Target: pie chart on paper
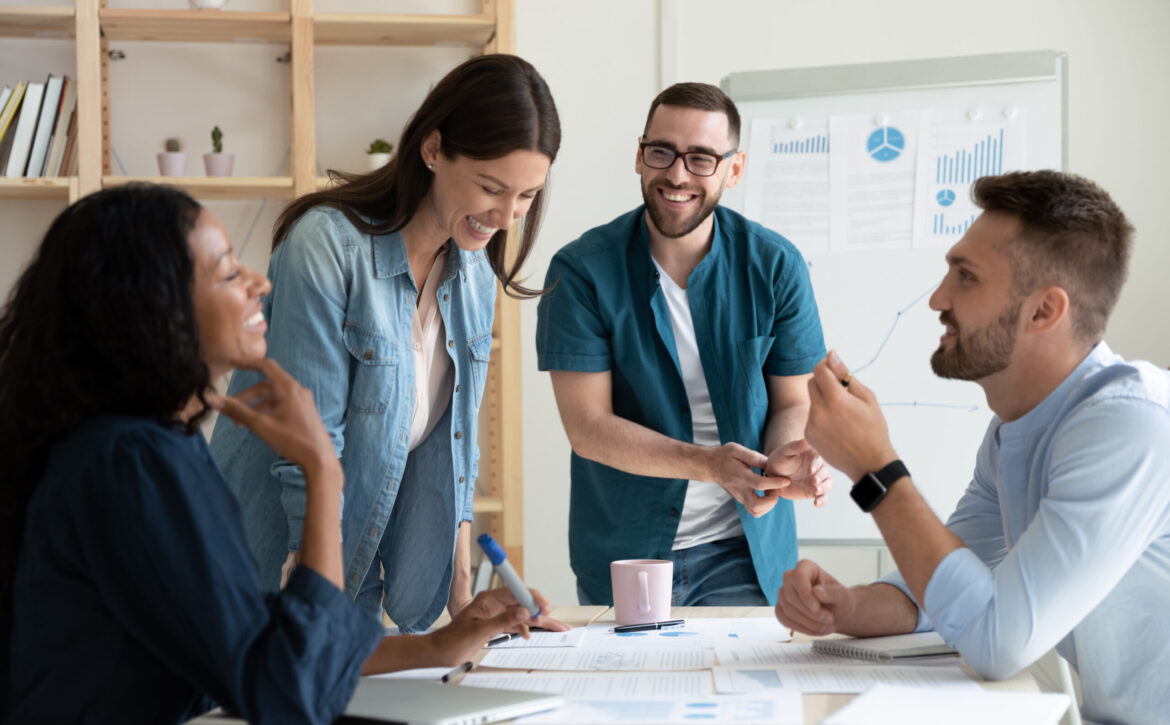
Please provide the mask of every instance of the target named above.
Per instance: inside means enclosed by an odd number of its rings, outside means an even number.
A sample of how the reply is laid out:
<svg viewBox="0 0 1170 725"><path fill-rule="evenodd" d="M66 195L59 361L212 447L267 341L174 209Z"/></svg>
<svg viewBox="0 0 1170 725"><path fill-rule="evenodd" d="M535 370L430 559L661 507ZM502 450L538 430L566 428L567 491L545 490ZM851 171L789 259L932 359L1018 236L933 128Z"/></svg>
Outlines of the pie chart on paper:
<svg viewBox="0 0 1170 725"><path fill-rule="evenodd" d="M881 162L889 162L901 155L905 147L905 139L901 131L891 126L884 126L870 133L866 143L867 153L875 160Z"/></svg>
<svg viewBox="0 0 1170 725"><path fill-rule="evenodd" d="M936 196L936 200L940 206L947 207L953 204L956 198L955 192L950 189L942 189Z"/></svg>

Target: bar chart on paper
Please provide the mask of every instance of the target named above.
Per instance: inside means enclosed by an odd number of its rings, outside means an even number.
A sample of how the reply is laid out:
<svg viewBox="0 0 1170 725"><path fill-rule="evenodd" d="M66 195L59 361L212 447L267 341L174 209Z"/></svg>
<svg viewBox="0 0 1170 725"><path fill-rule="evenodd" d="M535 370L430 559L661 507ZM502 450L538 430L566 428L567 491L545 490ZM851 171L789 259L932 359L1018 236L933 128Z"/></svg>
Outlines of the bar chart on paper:
<svg viewBox="0 0 1170 725"><path fill-rule="evenodd" d="M815 134L801 138L785 140L773 139L771 145L772 154L806 154L829 153L829 140L827 134L823 133Z"/></svg>
<svg viewBox="0 0 1170 725"><path fill-rule="evenodd" d="M916 174L914 247L947 247L959 240L980 213L969 197L972 184L981 177L1000 174L1023 167L1025 155L1023 126L1017 113L1013 118L997 121L971 120L969 114L958 110L924 112L924 147L919 155Z"/></svg>

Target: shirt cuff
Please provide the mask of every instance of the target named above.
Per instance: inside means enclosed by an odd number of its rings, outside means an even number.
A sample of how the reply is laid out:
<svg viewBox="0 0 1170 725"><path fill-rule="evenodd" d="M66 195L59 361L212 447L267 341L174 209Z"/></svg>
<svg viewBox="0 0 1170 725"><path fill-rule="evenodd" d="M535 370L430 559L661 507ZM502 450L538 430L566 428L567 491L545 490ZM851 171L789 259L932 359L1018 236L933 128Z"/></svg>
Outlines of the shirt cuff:
<svg viewBox="0 0 1170 725"><path fill-rule="evenodd" d="M994 577L984 562L969 548L963 547L951 552L940 562L927 585L925 593L925 609L930 612L936 629L946 642L953 645L974 618L986 609L994 594Z"/></svg>
<svg viewBox="0 0 1170 725"><path fill-rule="evenodd" d="M911 600L916 605L918 617L914 632L922 632L933 630L933 625L929 617L920 605L916 601L910 591L904 579L898 571L894 571L878 580L878 582L888 584L897 588Z"/></svg>
<svg viewBox="0 0 1170 725"><path fill-rule="evenodd" d="M611 369L611 360L609 354L591 355L583 354L538 352L538 369L543 371L554 370L563 370L577 372L604 372Z"/></svg>

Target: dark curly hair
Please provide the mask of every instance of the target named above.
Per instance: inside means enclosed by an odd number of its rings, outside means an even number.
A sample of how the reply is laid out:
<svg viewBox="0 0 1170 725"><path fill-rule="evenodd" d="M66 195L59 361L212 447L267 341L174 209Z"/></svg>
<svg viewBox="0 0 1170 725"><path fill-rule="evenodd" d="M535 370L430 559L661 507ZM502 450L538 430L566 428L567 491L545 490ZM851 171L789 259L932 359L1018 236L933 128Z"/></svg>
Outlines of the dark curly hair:
<svg viewBox="0 0 1170 725"><path fill-rule="evenodd" d="M14 287L0 317L0 459L6 468L0 486L0 659L0 711L7 698L13 576L29 498L42 475L50 448L85 419L102 415L122 415L175 421L176 413L195 396L204 403L203 413L184 425L192 433L207 410L203 395L210 385L210 373L202 360L193 303L193 262L187 239L202 209L196 201L178 189L152 185L129 185L93 193L70 206L53 221L35 256Z"/></svg>

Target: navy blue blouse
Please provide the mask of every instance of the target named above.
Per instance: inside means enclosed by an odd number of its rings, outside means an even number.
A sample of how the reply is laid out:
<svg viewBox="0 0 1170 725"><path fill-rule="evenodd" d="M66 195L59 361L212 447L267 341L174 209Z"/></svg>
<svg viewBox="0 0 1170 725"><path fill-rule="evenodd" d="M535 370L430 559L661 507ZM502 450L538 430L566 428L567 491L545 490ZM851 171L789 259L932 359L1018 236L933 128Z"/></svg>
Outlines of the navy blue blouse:
<svg viewBox="0 0 1170 725"><path fill-rule="evenodd" d="M13 723L111 722L178 723L218 703L253 722L330 722L342 713L357 683L363 661L377 647L382 631L377 620L362 612L337 588L306 566L298 568L280 594L262 594L258 570L249 549L239 508L200 434L189 436L152 421L130 418L91 419L52 450L44 476L31 499L16 577L11 658Z"/></svg>

